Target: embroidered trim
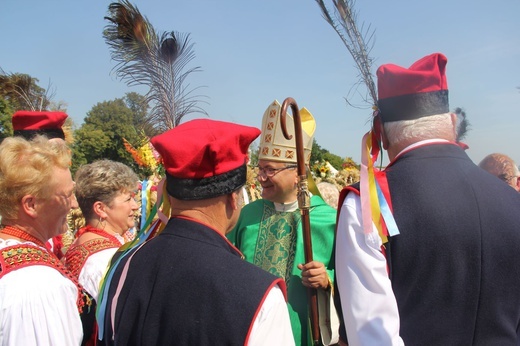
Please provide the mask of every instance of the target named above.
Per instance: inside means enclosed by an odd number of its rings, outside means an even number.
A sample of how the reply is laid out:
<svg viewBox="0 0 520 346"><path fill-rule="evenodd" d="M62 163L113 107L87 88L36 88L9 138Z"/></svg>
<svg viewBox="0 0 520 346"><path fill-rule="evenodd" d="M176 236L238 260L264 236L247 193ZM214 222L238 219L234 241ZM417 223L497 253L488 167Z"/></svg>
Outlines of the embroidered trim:
<svg viewBox="0 0 520 346"><path fill-rule="evenodd" d="M295 258L295 243L297 238L298 228L301 221L301 216L298 211L288 212L276 212L274 206L265 202L263 211L262 220L259 225L257 245L253 257L254 264L276 276L283 278L288 285L290 281Z"/></svg>
<svg viewBox="0 0 520 346"><path fill-rule="evenodd" d="M92 233L100 236L101 237L106 238L111 241L112 241L115 246L120 247L124 241L124 237L118 234L112 234L105 230L99 229L89 225L86 225L78 230L77 235L76 233L76 238L80 238L83 234L88 233ZM117 237L119 236L120 238Z"/></svg>
<svg viewBox="0 0 520 346"><path fill-rule="evenodd" d="M86 307L90 309L92 305L92 299L84 291L82 287L75 278L65 267L56 256L41 248L40 247L27 244L21 244L17 245L9 246L0 250L1 254L0 259L0 278L9 273L15 270L35 265L45 265L53 268L59 271L64 276L73 282L76 286L78 290L77 305L79 313L83 313L83 308Z"/></svg>
<svg viewBox="0 0 520 346"><path fill-rule="evenodd" d="M89 256L96 253L106 249L113 248L119 248L121 244L114 244L114 242L107 239L101 238L97 238L85 242L85 243L71 247L67 252L65 256L65 264L67 268L76 278L79 277L80 272Z"/></svg>

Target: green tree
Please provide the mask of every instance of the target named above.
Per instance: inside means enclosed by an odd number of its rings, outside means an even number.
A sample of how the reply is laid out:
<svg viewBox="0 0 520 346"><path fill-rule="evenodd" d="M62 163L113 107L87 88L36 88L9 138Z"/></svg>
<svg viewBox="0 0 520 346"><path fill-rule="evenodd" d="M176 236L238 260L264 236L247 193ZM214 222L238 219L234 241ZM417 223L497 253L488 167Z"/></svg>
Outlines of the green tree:
<svg viewBox="0 0 520 346"><path fill-rule="evenodd" d="M323 148L319 145L315 139L312 146L310 162L311 166L316 162L328 161L335 169L341 170L342 168L343 160L340 156L330 153L327 149Z"/></svg>
<svg viewBox="0 0 520 346"><path fill-rule="evenodd" d="M258 165L259 149L260 151L259 145L257 141L253 141L255 142L252 142L249 148L249 164L251 167L255 167Z"/></svg>
<svg viewBox="0 0 520 346"><path fill-rule="evenodd" d="M12 136L13 132L12 125L12 115L17 110L25 109L28 110L41 109L48 106L49 102L46 90L37 85L38 80L26 74L14 73L5 73L0 67L0 139L7 137Z"/></svg>
<svg viewBox="0 0 520 346"><path fill-rule="evenodd" d="M79 165L92 162L98 159L108 159L124 163L128 165L139 173L139 168L132 158L131 154L126 151L123 142L123 137L131 143L139 143L139 138L138 133L133 124L134 119L132 111L126 104L123 98L119 98L112 101L106 101L96 104L88 113L84 120L84 124L75 132L75 140L72 146L73 154L73 171L75 171Z"/></svg>
<svg viewBox="0 0 520 346"><path fill-rule="evenodd" d="M149 106L145 96L135 92L130 92L125 95L124 100L129 109L132 111L132 122L136 128L150 138L155 136L159 134L159 131L152 126L147 119L148 112L150 107Z"/></svg>
<svg viewBox="0 0 520 346"><path fill-rule="evenodd" d="M48 108L52 97L47 90L38 85L39 80L26 74L18 73L5 73L0 67L0 97L2 97L9 102L14 110L40 110Z"/></svg>
<svg viewBox="0 0 520 346"><path fill-rule="evenodd" d="M72 165L71 169L73 173L82 165L85 164L90 163L98 159L105 158L104 154L107 148L110 144L110 138L103 130L98 128L92 124L85 124L74 132L75 141L72 145L73 158L72 159Z"/></svg>
<svg viewBox="0 0 520 346"><path fill-rule="evenodd" d="M0 138L4 138L13 135L12 122L12 116L16 110L57 110L66 112L66 103L63 101L56 102L52 100L53 93L49 92L50 88L45 89L38 85L39 80L26 74L20 73L6 73L0 67ZM65 126L72 128L72 119L68 117Z"/></svg>
<svg viewBox="0 0 520 346"><path fill-rule="evenodd" d="M4 98L0 95L0 142L4 138L12 136L13 132L12 126L12 122L11 120L13 112L14 112L12 107L9 102Z"/></svg>
<svg viewBox="0 0 520 346"><path fill-rule="evenodd" d="M326 150L324 151L323 158L324 160L329 162L332 166L338 170L340 170L342 169L343 159L339 156L331 153Z"/></svg>
<svg viewBox="0 0 520 346"><path fill-rule="evenodd" d="M311 152L310 163L312 165L318 161L319 162L323 161L323 150L319 144L317 143L316 139L314 139Z"/></svg>

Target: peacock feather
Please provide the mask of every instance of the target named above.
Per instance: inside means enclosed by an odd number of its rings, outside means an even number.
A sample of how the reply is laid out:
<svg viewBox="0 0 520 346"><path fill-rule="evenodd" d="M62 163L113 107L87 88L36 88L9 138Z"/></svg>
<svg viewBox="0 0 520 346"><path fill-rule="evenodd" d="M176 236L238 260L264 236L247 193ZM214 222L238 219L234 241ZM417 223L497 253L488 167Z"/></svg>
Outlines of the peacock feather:
<svg viewBox="0 0 520 346"><path fill-rule="evenodd" d="M334 8L333 15L326 5L324 0L316 0L322 12L323 17L332 27L336 32L348 50L354 61L359 72L359 81L355 86L366 85L368 95L364 97L366 102L373 106L377 105L377 92L372 73L373 58L370 57L370 52L373 46L374 35L375 33L370 26L358 28L357 19L357 14L353 9L355 4L354 0L332 0ZM352 105L348 99L347 102Z"/></svg>
<svg viewBox="0 0 520 346"><path fill-rule="evenodd" d="M202 96L193 93L201 87L189 89L189 84L185 84L190 73L201 71L200 67L187 68L189 64L194 58L193 45L190 41L189 34L184 34L173 31L158 33L147 18L141 14L139 9L126 0L109 4L108 15L104 18L109 22L103 32L104 38L110 49L112 58L116 63L114 69L117 77L124 81L130 86L144 85L150 88L145 98L152 108L145 120L161 133L178 125L184 116L191 113L198 113L207 114L200 106Z"/></svg>

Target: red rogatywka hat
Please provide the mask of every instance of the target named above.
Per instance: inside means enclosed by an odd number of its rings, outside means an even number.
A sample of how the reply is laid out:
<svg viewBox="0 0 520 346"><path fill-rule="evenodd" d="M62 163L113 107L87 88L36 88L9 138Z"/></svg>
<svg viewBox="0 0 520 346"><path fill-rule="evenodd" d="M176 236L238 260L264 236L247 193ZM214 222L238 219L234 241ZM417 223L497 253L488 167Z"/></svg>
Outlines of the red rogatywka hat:
<svg viewBox="0 0 520 346"><path fill-rule="evenodd" d="M412 65L408 69L392 64L386 64L379 67L377 71L378 85L378 104L379 114L383 122L387 122L405 120L410 120L432 115L441 114L449 112L449 106L447 82L445 74L447 59L443 54L438 53L434 53L419 60Z"/></svg>
<svg viewBox="0 0 520 346"><path fill-rule="evenodd" d="M64 112L52 111L28 111L22 110L14 113L12 117L12 123L14 132L14 136L20 136L29 140L39 134L46 135L49 139L56 138L66 139L62 127L68 115Z"/></svg>
<svg viewBox="0 0 520 346"><path fill-rule="evenodd" d="M232 123L207 119L195 119L182 124L166 132L151 139L151 143L157 151L161 155L166 173L166 187L169 194L174 197L181 200L197 200L211 198L231 193L246 183L247 170L247 156L249 145L261 134L259 129Z"/></svg>

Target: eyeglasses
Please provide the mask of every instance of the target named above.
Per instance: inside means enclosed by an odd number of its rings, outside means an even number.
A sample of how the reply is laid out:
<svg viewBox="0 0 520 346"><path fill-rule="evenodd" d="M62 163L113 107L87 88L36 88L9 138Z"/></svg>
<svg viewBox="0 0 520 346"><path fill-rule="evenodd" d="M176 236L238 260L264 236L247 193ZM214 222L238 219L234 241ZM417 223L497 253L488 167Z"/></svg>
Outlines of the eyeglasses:
<svg viewBox="0 0 520 346"><path fill-rule="evenodd" d="M257 167L258 171L256 175L258 178L258 176L271 178L280 172L285 170L288 169L292 169L298 167L295 165L291 165L280 168L276 168L268 167L265 168Z"/></svg>
<svg viewBox="0 0 520 346"><path fill-rule="evenodd" d="M506 182L508 182L512 180L512 179L516 179L520 178L520 176L516 175L501 174L497 176L499 177L498 178Z"/></svg>

